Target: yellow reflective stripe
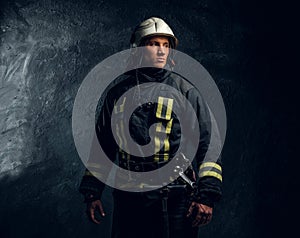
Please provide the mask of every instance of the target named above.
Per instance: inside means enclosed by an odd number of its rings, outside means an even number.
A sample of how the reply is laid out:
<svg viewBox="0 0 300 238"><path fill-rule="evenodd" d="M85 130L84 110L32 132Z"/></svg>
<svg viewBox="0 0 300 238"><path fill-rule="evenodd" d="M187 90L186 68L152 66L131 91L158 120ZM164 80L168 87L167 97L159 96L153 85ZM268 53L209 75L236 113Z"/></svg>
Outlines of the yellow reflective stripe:
<svg viewBox="0 0 300 238"><path fill-rule="evenodd" d="M207 167L211 167L217 169L222 172L222 169L220 165L216 163L212 162L206 162L201 165L199 170L200 170Z"/></svg>
<svg viewBox="0 0 300 238"><path fill-rule="evenodd" d="M170 148L170 144L169 139L167 136L164 141L164 152L169 152ZM168 161L169 157L169 153L164 153L164 161Z"/></svg>
<svg viewBox="0 0 300 238"><path fill-rule="evenodd" d="M89 167L94 168L100 169L101 168L100 164L94 163L87 163L87 168L91 168Z"/></svg>
<svg viewBox="0 0 300 238"><path fill-rule="evenodd" d="M86 170L84 175L87 176L91 176L99 178L102 178L103 176L103 175L99 173L94 171L90 172L91 171Z"/></svg>
<svg viewBox="0 0 300 238"><path fill-rule="evenodd" d="M119 142L118 144L119 146L119 152L121 153L122 157L122 159L125 159L125 154L123 150L120 148L123 148L123 142L124 140L124 148L128 151L127 147L127 143L126 139L124 135L124 129L123 120L120 121L120 127L117 123L116 126L116 134L118 138ZM129 160L129 156L128 154L128 158ZM120 133L121 131L121 135ZM122 139L123 137L123 140Z"/></svg>
<svg viewBox="0 0 300 238"><path fill-rule="evenodd" d="M170 120L172 111L173 103L173 99L168 99L167 105L166 118L168 120Z"/></svg>
<svg viewBox="0 0 300 238"><path fill-rule="evenodd" d="M163 97L158 97L158 105L156 113L156 117L161 118L162 109L163 105Z"/></svg>
<svg viewBox="0 0 300 238"><path fill-rule="evenodd" d="M124 131L124 123L122 119L120 122L120 124L121 134L124 141L124 147L126 150L127 151L128 151L127 146L127 142Z"/></svg>
<svg viewBox="0 0 300 238"><path fill-rule="evenodd" d="M172 110L173 106L173 102L174 100L170 98L166 98L158 96L158 104L156 112L156 117L159 118L169 120L166 125L166 127L163 126L162 122L158 122L156 126L156 132L166 133L167 135L171 133L173 119L171 119ZM161 143L164 143L163 144L163 148L164 152L169 152L170 148L170 144L168 135L163 142L160 141L159 137L155 136L154 141L155 139L155 150L156 152L154 157L154 161L160 161L160 154L158 154L161 148L160 147ZM169 159L169 153L163 153L163 160L166 161ZM166 106L166 110L165 115L162 115L163 107L164 104Z"/></svg>
<svg viewBox="0 0 300 238"><path fill-rule="evenodd" d="M222 176L218 173L214 171L205 171L201 173L200 173L199 177L210 176L214 177L218 179L222 182Z"/></svg>
<svg viewBox="0 0 300 238"><path fill-rule="evenodd" d="M156 130L158 132L162 132L162 122L158 122L160 123L157 123Z"/></svg>
<svg viewBox="0 0 300 238"><path fill-rule="evenodd" d="M120 148L119 147L119 152L121 155L123 160L124 158L125 160L125 155L124 151Z"/></svg>
<svg viewBox="0 0 300 238"><path fill-rule="evenodd" d="M124 112L124 109L126 98L125 96L122 103L120 106L120 112Z"/></svg>
<svg viewBox="0 0 300 238"><path fill-rule="evenodd" d="M121 105L119 105L119 109L118 111L118 107L115 103L114 108L114 113L116 114L117 113L124 112L124 108L126 100L126 96L125 98L124 96L123 101Z"/></svg>
<svg viewBox="0 0 300 238"><path fill-rule="evenodd" d="M171 119L167 124L166 129L166 133L169 134L171 133L171 131L173 119Z"/></svg>
<svg viewBox="0 0 300 238"><path fill-rule="evenodd" d="M162 122L157 123L156 130L156 132L160 132L168 134L172 133L171 132L173 120L172 118L171 120L169 120L167 124L165 129L163 130L164 127L162 126Z"/></svg>
<svg viewBox="0 0 300 238"><path fill-rule="evenodd" d="M154 139L155 143L155 151L157 151L154 158L154 161L158 162L159 160L159 155L158 155L160 148L160 140L156 135Z"/></svg>
<svg viewBox="0 0 300 238"><path fill-rule="evenodd" d="M120 122L121 138L123 138L124 146L125 150L128 151L129 151L127 145L127 141L125 136L124 127L124 122L122 119ZM125 156L125 154L122 150L122 158L126 157ZM127 160L128 159L130 158L130 155L126 153L126 156L128 156Z"/></svg>
<svg viewBox="0 0 300 238"><path fill-rule="evenodd" d="M123 144L121 135L120 134L120 129L117 123L116 126L116 133L119 140L119 147L122 147Z"/></svg>
<svg viewBox="0 0 300 238"><path fill-rule="evenodd" d="M90 171L86 170L84 174L84 175L88 176L92 176L92 173Z"/></svg>
<svg viewBox="0 0 300 238"><path fill-rule="evenodd" d="M114 106L113 110L115 114L118 113L116 102L116 100L114 100Z"/></svg>
<svg viewBox="0 0 300 238"><path fill-rule="evenodd" d="M164 141L164 151L167 152L169 151L170 147L169 139L168 136L167 136Z"/></svg>
<svg viewBox="0 0 300 238"><path fill-rule="evenodd" d="M166 153L164 155L164 161L168 161L169 159L169 155L170 154Z"/></svg>
<svg viewBox="0 0 300 238"><path fill-rule="evenodd" d="M168 120L172 119L171 118L172 110L173 106L173 102L174 100L170 98L158 97L158 104L156 113L156 117ZM164 105L166 106L166 111L165 115L162 115L163 104Z"/></svg>

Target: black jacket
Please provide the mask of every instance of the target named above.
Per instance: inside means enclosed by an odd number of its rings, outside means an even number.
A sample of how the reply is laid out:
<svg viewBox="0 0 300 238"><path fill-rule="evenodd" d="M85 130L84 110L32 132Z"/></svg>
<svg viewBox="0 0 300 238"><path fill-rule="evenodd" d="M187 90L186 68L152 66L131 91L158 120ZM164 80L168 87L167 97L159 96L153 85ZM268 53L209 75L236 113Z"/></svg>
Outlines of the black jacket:
<svg viewBox="0 0 300 238"><path fill-rule="evenodd" d="M190 138L181 138L181 127L176 113L171 109L175 101L181 107L180 112L180 118L183 118L183 123L188 123L192 134L195 129L195 124L199 125L200 133L199 143L195 145L198 149L192 164L197 176L198 194L198 198L199 202L211 206L220 199L222 192L221 193L222 171L220 158L205 158L211 139L211 118L208 107L199 92L192 84L182 77L174 73L164 69L146 68L136 70L132 70L119 77L110 85L102 98L103 103L101 109L96 125L96 131L98 139L107 156L113 161L118 160L120 167L124 167L126 161L133 161L137 163L154 163L172 160L178 149L181 142ZM151 102L138 106L130 116L129 121L129 130L132 138L138 145L145 145L150 142L149 127L155 123L161 124L162 132L167 134L167 139L161 140L159 136L159 130L156 130L157 136L155 146L160 146L159 152L149 156L133 156L119 148L120 143L126 143L126 138L122 137L121 128L125 125L118 124L123 121L124 112L129 104L136 100L149 97L150 94L152 98L157 98L156 102ZM101 174L101 169L110 169L97 166L89 166L83 178L79 190L83 194L93 194L96 199L100 197L105 185L93 176L93 173ZM173 87L181 93L190 103L197 117L198 121L192 121L187 107L176 95L171 93L167 90L158 90L154 84L145 90L141 90L148 82L161 83ZM115 123L119 132L116 142L113 136L111 129L111 113L115 113L116 122ZM134 98L127 98L123 96L126 91L134 87Z"/></svg>

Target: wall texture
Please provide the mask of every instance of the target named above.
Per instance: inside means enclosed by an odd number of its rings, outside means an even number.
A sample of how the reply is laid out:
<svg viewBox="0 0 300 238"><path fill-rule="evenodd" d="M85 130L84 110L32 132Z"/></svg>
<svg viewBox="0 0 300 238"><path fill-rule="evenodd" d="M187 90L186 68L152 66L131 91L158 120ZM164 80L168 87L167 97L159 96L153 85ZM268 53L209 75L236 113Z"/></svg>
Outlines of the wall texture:
<svg viewBox="0 0 300 238"><path fill-rule="evenodd" d="M98 227L87 220L83 200L77 190L84 168L75 148L71 132L72 107L78 89L83 79L94 66L108 56L129 47L129 39L134 26L147 16L159 16L169 22L180 42L179 50L188 54L202 63L214 78L223 96L227 112L228 130L223 152L224 174L223 200L216 206L213 220L208 226L201 228L201 237L246 238L271 236L275 234L288 234L292 225L283 226L287 204L290 204L288 192L295 193L296 181L289 178L288 158L293 158L297 140L292 140L297 126L293 113L296 106L295 98L290 99L292 86L278 58L282 58L284 52L278 46L284 38L277 30L282 29L284 16L273 11L281 10L278 6L252 1L224 0L175 1L165 0L140 1L70 0L17 0L2 2L0 10L0 35L1 39L0 78L0 237L6 238L11 237L109 237L109 231L112 207L110 189L105 190L104 202L109 217Z"/></svg>

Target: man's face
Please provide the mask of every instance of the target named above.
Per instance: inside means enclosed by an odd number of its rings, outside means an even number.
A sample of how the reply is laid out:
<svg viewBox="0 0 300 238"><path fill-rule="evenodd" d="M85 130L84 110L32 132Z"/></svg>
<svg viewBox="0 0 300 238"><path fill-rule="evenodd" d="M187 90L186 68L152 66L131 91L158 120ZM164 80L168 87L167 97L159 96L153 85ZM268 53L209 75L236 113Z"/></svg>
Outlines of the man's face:
<svg viewBox="0 0 300 238"><path fill-rule="evenodd" d="M146 41L144 49L143 61L143 65L145 65L151 67L163 68L166 65L168 56L169 54L170 46L168 38L163 36L155 36L150 38L150 39Z"/></svg>

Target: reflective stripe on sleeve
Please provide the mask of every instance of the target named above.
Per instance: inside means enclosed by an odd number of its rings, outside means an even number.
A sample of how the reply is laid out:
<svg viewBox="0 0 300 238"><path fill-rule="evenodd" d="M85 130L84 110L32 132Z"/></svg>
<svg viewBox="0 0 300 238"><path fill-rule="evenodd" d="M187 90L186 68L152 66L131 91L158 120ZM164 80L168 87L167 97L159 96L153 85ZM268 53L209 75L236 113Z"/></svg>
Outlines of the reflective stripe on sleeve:
<svg viewBox="0 0 300 238"><path fill-rule="evenodd" d="M199 177L202 178L200 177L210 176L214 177L218 179L222 182L222 175L221 175L218 173L214 171L205 171L201 173L200 173Z"/></svg>
<svg viewBox="0 0 300 238"><path fill-rule="evenodd" d="M97 178L101 178L104 176L100 173L95 171L92 171L86 170L84 174L86 176L92 176Z"/></svg>
<svg viewBox="0 0 300 238"><path fill-rule="evenodd" d="M222 167L218 164L214 162L205 162L200 166L199 171L199 177L202 178L200 177L210 176L214 177L218 179L222 182Z"/></svg>
<svg viewBox="0 0 300 238"><path fill-rule="evenodd" d="M220 165L214 162L203 162L205 163L201 164L200 168L199 168L200 170L208 167L214 168L220 171L221 173L222 171L222 169Z"/></svg>

